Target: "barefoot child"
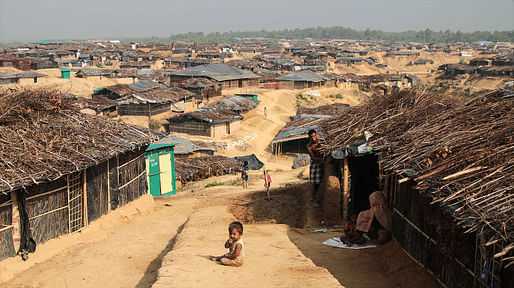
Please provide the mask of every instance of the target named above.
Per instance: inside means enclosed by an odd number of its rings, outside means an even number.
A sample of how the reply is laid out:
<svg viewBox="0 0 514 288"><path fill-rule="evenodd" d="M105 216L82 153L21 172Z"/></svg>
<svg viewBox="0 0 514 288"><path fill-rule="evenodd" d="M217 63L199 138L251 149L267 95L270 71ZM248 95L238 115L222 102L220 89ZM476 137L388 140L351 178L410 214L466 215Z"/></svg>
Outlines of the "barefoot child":
<svg viewBox="0 0 514 288"><path fill-rule="evenodd" d="M243 183L243 188L248 188L248 176L249 172L248 161L244 161L244 166L241 174L241 178Z"/></svg>
<svg viewBox="0 0 514 288"><path fill-rule="evenodd" d="M270 195L269 190L271 183L271 178L269 174L268 170L264 169L264 187L266 188L267 194L267 200L271 200L271 199Z"/></svg>
<svg viewBox="0 0 514 288"><path fill-rule="evenodd" d="M232 222L229 226L228 230L229 232L229 239L225 243L225 248L229 248L229 252L221 256L210 256L210 259L214 261L220 261L221 264L228 266L239 266L243 265L244 251L244 245L242 237L243 233L243 225L239 222Z"/></svg>

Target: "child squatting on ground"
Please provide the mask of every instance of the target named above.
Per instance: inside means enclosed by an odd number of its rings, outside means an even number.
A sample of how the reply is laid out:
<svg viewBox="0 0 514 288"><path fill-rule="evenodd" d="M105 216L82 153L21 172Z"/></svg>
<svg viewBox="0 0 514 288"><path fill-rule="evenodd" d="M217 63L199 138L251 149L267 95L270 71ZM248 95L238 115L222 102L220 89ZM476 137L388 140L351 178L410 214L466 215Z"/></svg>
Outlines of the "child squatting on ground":
<svg viewBox="0 0 514 288"><path fill-rule="evenodd" d="M222 264L228 266L234 266L238 267L243 265L244 253L244 245L242 237L243 233L243 225L239 222L231 222L228 229L229 233L229 239L226 241L224 246L229 249L229 253L227 253L221 256L210 256L211 261L218 261Z"/></svg>

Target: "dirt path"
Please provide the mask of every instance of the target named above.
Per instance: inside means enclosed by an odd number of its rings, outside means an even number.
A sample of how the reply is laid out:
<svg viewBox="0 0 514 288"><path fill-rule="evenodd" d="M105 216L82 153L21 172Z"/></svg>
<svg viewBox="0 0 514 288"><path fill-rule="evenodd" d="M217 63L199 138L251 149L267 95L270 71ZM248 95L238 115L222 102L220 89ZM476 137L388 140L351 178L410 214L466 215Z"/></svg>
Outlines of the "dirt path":
<svg viewBox="0 0 514 288"><path fill-rule="evenodd" d="M341 287L336 279L325 269L316 266L297 249L289 240L287 236L287 226L283 225L261 224L245 225L244 239L245 243L245 264L238 268L222 266L209 260L207 255L227 253L222 246L227 237L227 224L236 219L227 210L227 206L216 206L198 210L190 218L177 240L174 250L164 257L163 266L159 272L159 278L153 287L161 288L168 287L296 287L300 282L305 287Z"/></svg>
<svg viewBox="0 0 514 288"><path fill-rule="evenodd" d="M241 287L241 283L248 287L292 287L300 285L308 287L436 287L435 281L403 255L399 248L393 245L386 245L374 250L358 252L324 246L320 243L329 238L332 234L311 233L317 222L309 218L310 210L303 207L308 190L304 180L296 178L297 171L275 172L276 180L272 195L272 201L265 200L260 180L255 174L247 191L238 186L228 185L205 188L206 184L215 181L229 183L234 176L224 176L206 180L194 184L177 197L154 200L146 196L99 219L82 232L53 239L39 246L37 252L31 255L28 262L23 262L19 257L0 262L0 273L5 280L10 275L11 280L0 284L1 287L134 287L175 287ZM245 222L245 240L247 261L243 268L223 267L208 260L205 256L224 252L223 245L227 232L226 227L234 218ZM294 181L305 184L290 185ZM311 228L298 228L306 225Z"/></svg>
<svg viewBox="0 0 514 288"><path fill-rule="evenodd" d="M23 262L19 257L8 259L0 263L0 270L5 278L7 273L16 276L10 282L4 283L0 287L141 287L148 287L156 280L156 271L161 265L161 259L172 247L175 236L192 211L194 198L177 198L172 201L164 200L159 200L154 203L149 196L134 202L107 215L96 221L82 232L57 238L38 246L36 253L32 254L27 262Z"/></svg>

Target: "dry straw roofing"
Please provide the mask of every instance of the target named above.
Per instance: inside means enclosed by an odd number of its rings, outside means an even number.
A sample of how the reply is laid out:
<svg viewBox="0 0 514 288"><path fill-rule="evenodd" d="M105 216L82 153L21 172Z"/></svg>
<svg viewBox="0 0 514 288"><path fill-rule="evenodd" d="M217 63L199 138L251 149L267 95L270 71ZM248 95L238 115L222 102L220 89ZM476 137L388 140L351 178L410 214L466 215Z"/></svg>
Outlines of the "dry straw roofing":
<svg viewBox="0 0 514 288"><path fill-rule="evenodd" d="M328 133L325 151L348 145L360 138L364 131L370 131L374 136L371 141L372 146L382 146L382 163L384 168L399 172L413 173L418 189L425 193L430 193L434 202L450 208L459 225L467 232L477 231L486 235L488 240L500 239L512 244L514 237L514 199L512 178L514 180L514 101L507 91L496 91L463 101L458 101L448 96L419 90L406 90L398 94L374 98L360 106L353 107L346 113L325 122L321 125Z"/></svg>
<svg viewBox="0 0 514 288"><path fill-rule="evenodd" d="M50 90L21 90L14 92L1 92L0 97L0 191L5 191L43 181L55 179L70 172L85 168L105 160L117 154L136 149L153 141L159 137L148 130L94 116L82 114L70 102L62 99L60 91Z"/></svg>
<svg viewBox="0 0 514 288"><path fill-rule="evenodd" d="M176 159L176 178L180 180L183 184L189 181L194 181L214 176L219 176L227 174L232 174L240 171L242 167L240 162L224 156L211 156L209 157L203 157L183 159Z"/></svg>

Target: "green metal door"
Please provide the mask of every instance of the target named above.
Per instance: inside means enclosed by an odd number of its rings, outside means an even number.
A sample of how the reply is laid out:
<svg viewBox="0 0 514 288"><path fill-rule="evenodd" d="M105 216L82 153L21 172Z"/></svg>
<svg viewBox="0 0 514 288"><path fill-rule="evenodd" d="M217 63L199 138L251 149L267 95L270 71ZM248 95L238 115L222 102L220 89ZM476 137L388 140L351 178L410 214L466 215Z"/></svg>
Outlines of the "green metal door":
<svg viewBox="0 0 514 288"><path fill-rule="evenodd" d="M156 154L150 155L149 158L149 167L148 174L149 178L150 194L155 196L159 196L161 194L160 181L159 155L157 152Z"/></svg>

